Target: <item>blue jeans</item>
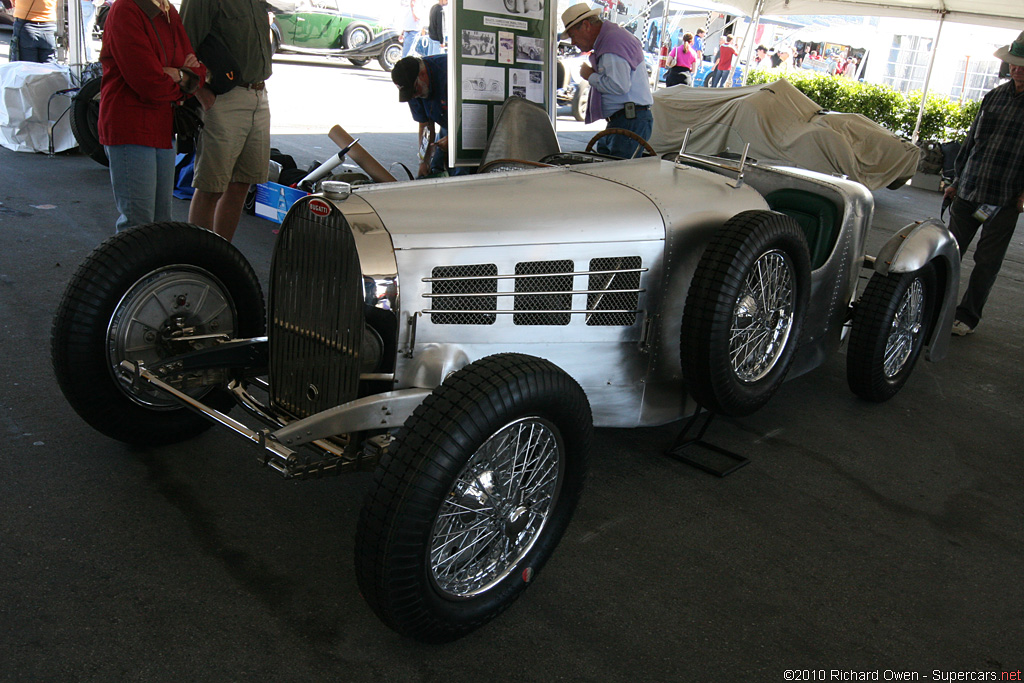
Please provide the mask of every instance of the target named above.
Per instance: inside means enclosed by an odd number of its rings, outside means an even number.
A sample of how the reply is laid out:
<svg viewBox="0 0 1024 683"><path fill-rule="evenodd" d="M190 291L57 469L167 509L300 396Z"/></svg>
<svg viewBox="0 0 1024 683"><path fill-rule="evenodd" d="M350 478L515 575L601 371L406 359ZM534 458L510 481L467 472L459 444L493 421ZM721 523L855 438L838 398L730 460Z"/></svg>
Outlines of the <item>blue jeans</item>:
<svg viewBox="0 0 1024 683"><path fill-rule="evenodd" d="M724 87L728 80L731 70L717 69L713 71L712 79L709 87L716 87L714 88Z"/></svg>
<svg viewBox="0 0 1024 683"><path fill-rule="evenodd" d="M112 186L115 202L120 215L115 225L115 232L138 225L171 220L171 203L174 181L175 149L161 149L138 145L104 146L108 157Z"/></svg>
<svg viewBox="0 0 1024 683"><path fill-rule="evenodd" d="M416 30L403 31L403 39L402 58L407 57L413 49L417 40L418 40L420 33Z"/></svg>
<svg viewBox="0 0 1024 683"><path fill-rule="evenodd" d="M17 54L10 54L9 61L24 61L42 63L56 63L56 54L55 23L51 22L37 22L15 19L13 30L13 38L17 43Z"/></svg>
<svg viewBox="0 0 1024 683"><path fill-rule="evenodd" d="M650 138L653 127L653 117L650 108L636 111L636 119L626 119L625 112L621 110L608 119L608 128L616 128L625 129L635 133L645 140ZM609 135L600 139L595 147L596 152L622 158L632 158L640 146L637 142L623 135Z"/></svg>

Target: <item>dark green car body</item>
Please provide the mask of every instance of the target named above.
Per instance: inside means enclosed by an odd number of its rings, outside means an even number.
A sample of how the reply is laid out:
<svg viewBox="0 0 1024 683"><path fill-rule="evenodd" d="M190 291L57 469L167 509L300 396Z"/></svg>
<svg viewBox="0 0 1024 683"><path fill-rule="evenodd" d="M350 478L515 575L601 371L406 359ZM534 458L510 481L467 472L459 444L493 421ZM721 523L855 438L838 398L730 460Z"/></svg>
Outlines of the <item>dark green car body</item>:
<svg viewBox="0 0 1024 683"><path fill-rule="evenodd" d="M300 50L341 50L357 47L368 42L388 27L380 18L356 11L366 3L358 3L351 0L312 0L297 7L295 12L285 13L275 13L274 21L277 28L275 38L280 41L280 48Z"/></svg>

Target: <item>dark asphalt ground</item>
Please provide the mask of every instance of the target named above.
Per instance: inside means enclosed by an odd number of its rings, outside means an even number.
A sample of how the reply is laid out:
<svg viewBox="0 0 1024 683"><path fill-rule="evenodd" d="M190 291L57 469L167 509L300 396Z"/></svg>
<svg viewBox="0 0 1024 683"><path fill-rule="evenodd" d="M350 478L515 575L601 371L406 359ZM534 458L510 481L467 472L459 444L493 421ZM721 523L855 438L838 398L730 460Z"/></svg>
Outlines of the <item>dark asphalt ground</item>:
<svg viewBox="0 0 1024 683"><path fill-rule="evenodd" d="M453 644L429 647L405 640L380 625L358 594L351 566L355 524L370 475L289 483L258 465L254 448L218 429L176 447L133 449L92 431L64 402L51 372L49 342L52 315L73 268L111 232L115 215L106 169L79 155L20 154L0 149L0 420L4 435L0 460L0 681L548 681L783 681L786 670L837 670L917 672L927 681L936 673L1017 670L1024 666L1024 452L1021 289L1024 281L1024 236L1018 233L977 335L954 339L947 361L920 364L903 392L883 406L861 402L846 389L844 356L784 386L766 408L747 419L717 421L707 438L750 457L752 464L722 481L662 456L679 427L597 431L586 492L572 524L553 559L520 601L494 623ZM909 221L938 213L939 194L906 188L879 192L871 250ZM275 234L269 222L246 216L235 241L265 281ZM414 135L380 134L362 138L368 149L415 149ZM302 139L276 142L299 152ZM175 201L176 216L185 219L187 203Z"/></svg>

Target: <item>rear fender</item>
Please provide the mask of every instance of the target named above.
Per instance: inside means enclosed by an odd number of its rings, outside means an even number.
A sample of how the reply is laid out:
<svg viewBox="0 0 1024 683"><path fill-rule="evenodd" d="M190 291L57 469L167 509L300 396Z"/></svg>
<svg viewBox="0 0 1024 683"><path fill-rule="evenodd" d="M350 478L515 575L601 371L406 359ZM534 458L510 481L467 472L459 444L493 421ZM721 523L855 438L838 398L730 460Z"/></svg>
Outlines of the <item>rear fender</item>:
<svg viewBox="0 0 1024 683"><path fill-rule="evenodd" d="M960 255L957 241L945 226L933 217L923 221L910 224L898 231L881 249L873 264L874 270L882 275L913 272L929 264L935 268L941 303L934 319L925 355L928 361L937 361L945 357L950 343L950 332L954 318L959 287L960 267Z"/></svg>

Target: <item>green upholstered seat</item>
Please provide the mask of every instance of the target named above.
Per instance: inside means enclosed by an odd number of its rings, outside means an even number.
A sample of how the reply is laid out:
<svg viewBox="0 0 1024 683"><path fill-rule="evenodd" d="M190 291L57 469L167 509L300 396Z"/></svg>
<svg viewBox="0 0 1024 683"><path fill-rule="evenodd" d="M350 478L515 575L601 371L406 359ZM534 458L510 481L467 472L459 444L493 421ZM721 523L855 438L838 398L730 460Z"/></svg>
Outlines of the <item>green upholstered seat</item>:
<svg viewBox="0 0 1024 683"><path fill-rule="evenodd" d="M816 269L825 263L831 253L840 230L840 211L833 202L819 195L796 189L784 189L769 193L765 198L771 209L794 218L803 230L808 244L812 269Z"/></svg>

